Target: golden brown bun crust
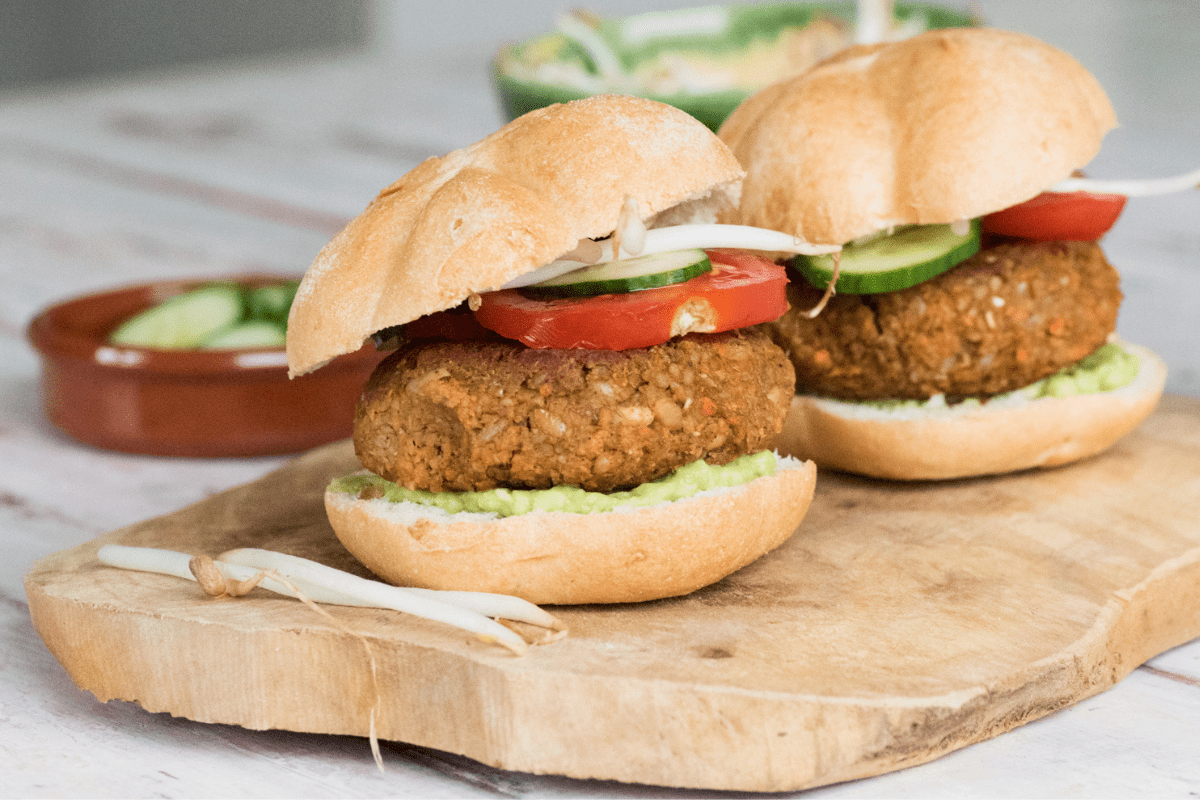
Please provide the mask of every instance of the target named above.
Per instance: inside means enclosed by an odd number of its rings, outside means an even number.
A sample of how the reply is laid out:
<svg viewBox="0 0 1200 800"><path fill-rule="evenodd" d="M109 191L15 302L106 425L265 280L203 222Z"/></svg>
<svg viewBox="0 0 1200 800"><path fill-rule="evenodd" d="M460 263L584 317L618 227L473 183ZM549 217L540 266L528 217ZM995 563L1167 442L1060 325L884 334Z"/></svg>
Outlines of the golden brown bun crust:
<svg viewBox="0 0 1200 800"><path fill-rule="evenodd" d="M798 77L772 85L749 98L727 120L718 132L747 170L740 207L725 220L775 229L815 242L838 244L898 224L931 224L973 218L1029 199L1084 165L1098 152L1103 135L1117 124L1113 110L1098 82L1072 56L1023 34L980 28L936 30L893 44L850 48Z"/></svg>
<svg viewBox="0 0 1200 800"><path fill-rule="evenodd" d="M584 515L559 512L542 512L485 521L423 520L411 522L388 519L375 511L388 506L384 500L359 500L348 494L326 493L326 511L341 543L375 574L398 585L512 594L541 604L570 604L636 602L686 594L712 583L759 558L789 538L803 519L813 496L816 468L810 461L755 480L738 489L635 510Z"/></svg>
<svg viewBox="0 0 1200 800"><path fill-rule="evenodd" d="M572 250L581 238L599 238L614 231L625 196L635 197L644 218L686 201L713 196L714 206L732 206L743 171L719 139L695 119L671 106L631 97L600 96L530 112L468 148L427 160L389 187L322 250L303 279L289 318L287 345L290 371L301 375L343 353L355 351L373 332L457 305L473 293L493 289Z"/></svg>
<svg viewBox="0 0 1200 800"><path fill-rule="evenodd" d="M876 477L903 480L947 479L1011 472L1030 468L1059 466L1102 452L1135 428L1154 408L1163 391L1167 366L1156 356L1145 348L1123 345L1142 359L1136 381L1118 390L1059 398L1043 398L1014 405L985 405L974 411L915 413L893 416L806 395L795 397L782 431L773 444L782 453L815 461L819 466Z"/></svg>

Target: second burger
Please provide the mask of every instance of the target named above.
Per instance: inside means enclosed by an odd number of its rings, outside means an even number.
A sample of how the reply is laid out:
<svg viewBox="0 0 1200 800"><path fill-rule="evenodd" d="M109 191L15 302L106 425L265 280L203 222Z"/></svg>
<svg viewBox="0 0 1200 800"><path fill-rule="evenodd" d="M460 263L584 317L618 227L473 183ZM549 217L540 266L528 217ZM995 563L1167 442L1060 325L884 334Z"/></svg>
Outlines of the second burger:
<svg viewBox="0 0 1200 800"><path fill-rule="evenodd" d="M1166 367L1154 354L1114 337L1121 294L1118 275L1096 241L1117 218L1126 197L1069 189L1063 182L1092 159L1116 117L1100 85L1075 59L1047 44L1022 34L979 28L932 31L894 44L852 47L799 77L773 85L744 102L718 132L748 171L740 204L730 220L784 231L812 241L846 245L838 258L798 256L793 261L792 310L766 328L789 353L797 371L797 394L779 447L828 467L891 479L948 479L1059 465L1103 451L1131 430L1152 410L1163 389Z"/></svg>

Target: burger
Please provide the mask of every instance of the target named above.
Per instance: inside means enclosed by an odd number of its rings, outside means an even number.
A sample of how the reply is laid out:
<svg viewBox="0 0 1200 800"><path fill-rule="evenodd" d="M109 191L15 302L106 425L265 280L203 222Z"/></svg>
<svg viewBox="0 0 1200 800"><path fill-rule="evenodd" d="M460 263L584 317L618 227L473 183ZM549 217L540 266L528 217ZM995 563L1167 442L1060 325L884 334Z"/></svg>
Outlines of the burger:
<svg viewBox="0 0 1200 800"><path fill-rule="evenodd" d="M1166 368L1157 356L1114 335L1121 294L1118 275L1097 242L1123 209L1125 195L1090 192L1078 171L1092 159L1117 119L1098 82L1074 58L1032 37L997 30L964 28L929 32L898 43L850 47L796 78L775 84L746 100L718 131L747 171L739 205L724 220L786 232L810 242L845 245L838 255L793 257L789 312L762 327L788 353L797 372L797 394L778 444L783 451L831 468L887 479L949 479L1065 464L1107 449L1151 412L1163 390Z"/></svg>
<svg viewBox="0 0 1200 800"><path fill-rule="evenodd" d="M600 96L530 112L469 147L424 162L381 193L320 252L300 283L288 320L287 355L292 375L306 373L370 340L392 348L365 385L354 419L354 448L364 470L335 480L326 493L326 511L337 538L370 570L390 582L417 587L497 592L549 604L632 602L685 594L736 571L785 541L799 526L814 493L815 465L774 453L767 445L780 431L793 394L794 370L784 352L756 327L787 310L785 269L752 251L829 252L775 231L715 224L716 215L734 206L744 173L726 146L698 121L670 106L630 97Z"/></svg>

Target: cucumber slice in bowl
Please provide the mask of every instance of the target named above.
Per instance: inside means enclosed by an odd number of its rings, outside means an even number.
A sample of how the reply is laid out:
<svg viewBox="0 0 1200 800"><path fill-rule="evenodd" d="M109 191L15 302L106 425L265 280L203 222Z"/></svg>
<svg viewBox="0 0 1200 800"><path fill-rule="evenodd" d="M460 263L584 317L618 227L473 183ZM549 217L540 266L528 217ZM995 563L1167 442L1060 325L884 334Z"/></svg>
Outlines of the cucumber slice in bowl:
<svg viewBox="0 0 1200 800"><path fill-rule="evenodd" d="M233 284L210 284L169 299L138 314L122 323L110 335L109 340L112 345L164 349L192 349L212 335L235 324L243 317L244 297L239 287Z"/></svg>
<svg viewBox="0 0 1200 800"><path fill-rule="evenodd" d="M602 263L572 271L543 282L523 287L519 291L531 297L547 298L580 297L626 293L684 282L712 270L712 265L707 255L701 248L652 254Z"/></svg>
<svg viewBox="0 0 1200 800"><path fill-rule="evenodd" d="M246 313L249 319L275 321L285 324L290 308L299 285L299 281L288 280L264 285L246 290Z"/></svg>
<svg viewBox="0 0 1200 800"><path fill-rule="evenodd" d="M278 324L264 320L256 320L233 325L216 332L198 344L200 349L242 349L283 347L285 343L285 330Z"/></svg>
<svg viewBox="0 0 1200 800"><path fill-rule="evenodd" d="M848 244L842 250L836 292L848 294L872 294L896 291L910 287L941 274L975 254L980 248L981 224L978 219L971 221L968 231L963 235L955 234L950 224L913 226L860 244ZM828 255L812 256L798 255L790 263L814 287L825 289L833 275L834 258Z"/></svg>

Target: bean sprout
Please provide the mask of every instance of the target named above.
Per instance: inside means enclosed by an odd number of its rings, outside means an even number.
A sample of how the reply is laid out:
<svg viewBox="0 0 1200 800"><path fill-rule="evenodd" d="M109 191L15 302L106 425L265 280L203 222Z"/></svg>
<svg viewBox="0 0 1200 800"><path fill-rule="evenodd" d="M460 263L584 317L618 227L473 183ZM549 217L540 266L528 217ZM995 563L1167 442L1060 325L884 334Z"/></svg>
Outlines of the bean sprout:
<svg viewBox="0 0 1200 800"><path fill-rule="evenodd" d="M427 597L490 617L508 619L554 630L562 630L564 625L560 621L536 605L515 596L480 592L433 590L408 587L399 587L359 577L314 561L278 552L254 548L241 548L223 553L217 558L228 563L273 570L287 578L325 587L333 594L339 595L344 602L334 603L344 605L367 605L369 601L389 602L396 598L421 597Z"/></svg>
<svg viewBox="0 0 1200 800"><path fill-rule="evenodd" d="M312 561L270 551L248 548L232 551L211 562L226 581L232 595L243 594L255 585L282 595L325 604L382 608L398 611L456 627L474 633L482 639L500 644L516 654L524 654L528 643L515 632L489 617L503 618L551 629L560 637L566 632L562 623L536 606L518 598L495 594L407 589L362 578ZM99 561L111 566L170 575L200 582L200 574L192 574L190 554L162 549L105 545L98 552ZM213 577L209 571L203 589L212 594Z"/></svg>
<svg viewBox="0 0 1200 800"><path fill-rule="evenodd" d="M812 308L799 313L804 317L810 319L817 317L836 293L836 284L840 274L840 253L833 253L833 267L832 274L822 296L817 304Z"/></svg>
<svg viewBox="0 0 1200 800"><path fill-rule="evenodd" d="M1046 191L1053 192L1075 192L1080 191L1098 194L1117 194L1133 197L1159 195L1196 188L1200 188L1200 168L1187 173L1169 177L1154 179L1103 180L1079 177L1066 178Z"/></svg>
<svg viewBox="0 0 1200 800"><path fill-rule="evenodd" d="M642 255L689 249L724 248L817 255L840 252L841 246L815 244L804 241L791 234L750 226L709 223L698 223L650 229L646 231L641 250ZM542 282L582 267L613 260L613 251L611 239L576 248L571 255L576 256L585 249L596 258L588 265L564 258L550 263L539 269L516 278L505 284L502 288L518 288Z"/></svg>

